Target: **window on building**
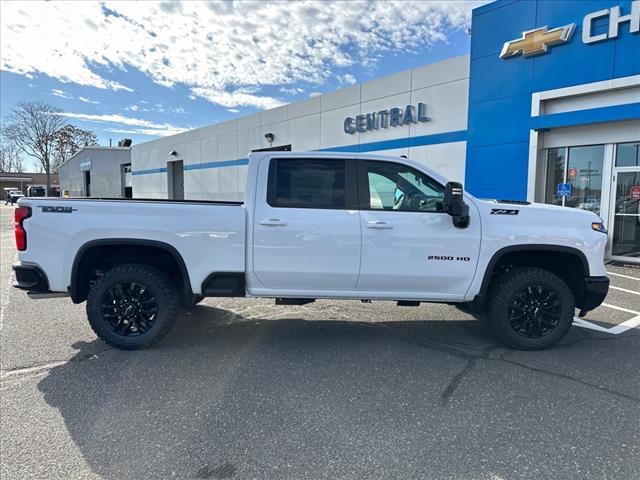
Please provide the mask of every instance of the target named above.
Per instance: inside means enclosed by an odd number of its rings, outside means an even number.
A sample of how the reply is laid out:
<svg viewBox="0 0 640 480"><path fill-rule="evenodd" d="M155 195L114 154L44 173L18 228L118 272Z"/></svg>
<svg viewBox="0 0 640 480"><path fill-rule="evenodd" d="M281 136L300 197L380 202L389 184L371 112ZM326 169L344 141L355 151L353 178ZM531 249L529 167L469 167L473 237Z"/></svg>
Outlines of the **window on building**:
<svg viewBox="0 0 640 480"><path fill-rule="evenodd" d="M427 212L443 212L444 187L426 175L405 165L388 162L367 161L366 163L369 186L370 208L374 210L389 210Z"/></svg>
<svg viewBox="0 0 640 480"><path fill-rule="evenodd" d="M625 143L617 144L616 153L616 167L629 167L640 166L640 142L633 142L629 143Z"/></svg>
<svg viewBox="0 0 640 480"><path fill-rule="evenodd" d="M565 183L566 157L566 148L553 148L547 150L547 165L546 188L545 202L549 204L563 205L563 197L557 195L557 185L561 183Z"/></svg>
<svg viewBox="0 0 640 480"><path fill-rule="evenodd" d="M591 146L582 146L547 149L547 169L545 202L553 204L578 208L600 213L602 186L602 179L604 156L604 145L595 145ZM569 196L558 196L558 186L562 183L567 183L571 186Z"/></svg>
<svg viewBox="0 0 640 480"><path fill-rule="evenodd" d="M275 170L271 175L276 184L269 187L274 190L269 194L269 203L275 207L342 209L346 208L346 196L345 192L346 174L346 160L332 159L278 159L271 163Z"/></svg>

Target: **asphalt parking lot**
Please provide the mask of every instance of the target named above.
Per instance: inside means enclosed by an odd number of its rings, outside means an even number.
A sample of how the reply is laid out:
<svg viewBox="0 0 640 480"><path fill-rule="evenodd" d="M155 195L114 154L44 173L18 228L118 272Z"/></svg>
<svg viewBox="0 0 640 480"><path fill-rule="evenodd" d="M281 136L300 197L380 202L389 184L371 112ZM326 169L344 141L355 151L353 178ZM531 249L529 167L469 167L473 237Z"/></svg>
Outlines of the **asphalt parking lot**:
<svg viewBox="0 0 640 480"><path fill-rule="evenodd" d="M209 299L185 313L167 339L152 349L138 352L121 352L98 341L87 324L83 305L74 305L67 299L31 300L11 286L14 251L11 207L1 205L0 431L1 478L212 479L422 478L437 479L638 479L640 460L640 268L608 266L613 287L605 303L573 327L560 346L543 352L519 352L496 345L481 323L447 306L432 305L402 309L389 303L319 302L301 307L283 307L264 300Z"/></svg>

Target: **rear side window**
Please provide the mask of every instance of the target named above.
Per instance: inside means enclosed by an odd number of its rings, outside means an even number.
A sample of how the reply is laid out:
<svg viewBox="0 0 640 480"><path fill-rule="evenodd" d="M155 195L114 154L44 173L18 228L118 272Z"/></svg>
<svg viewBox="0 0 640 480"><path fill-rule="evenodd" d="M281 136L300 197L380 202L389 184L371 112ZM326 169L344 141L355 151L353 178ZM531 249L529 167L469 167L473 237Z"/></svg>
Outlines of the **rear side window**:
<svg viewBox="0 0 640 480"><path fill-rule="evenodd" d="M271 162L269 176L269 182L268 203L274 207L305 208L346 209L346 161L338 159L276 159Z"/></svg>

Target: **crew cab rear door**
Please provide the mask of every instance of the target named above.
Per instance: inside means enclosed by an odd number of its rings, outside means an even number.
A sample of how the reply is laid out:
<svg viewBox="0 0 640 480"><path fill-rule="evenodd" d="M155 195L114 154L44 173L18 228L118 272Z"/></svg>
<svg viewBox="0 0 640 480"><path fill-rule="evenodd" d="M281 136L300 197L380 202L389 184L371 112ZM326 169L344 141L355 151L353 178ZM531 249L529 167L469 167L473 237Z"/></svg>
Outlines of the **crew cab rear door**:
<svg viewBox="0 0 640 480"><path fill-rule="evenodd" d="M261 162L259 177L268 181L258 182L253 219L253 273L263 288L303 295L307 292L318 291L337 291L346 292L355 290L360 265L361 237L359 214L357 204L355 162L353 158L323 158L282 156Z"/></svg>
<svg viewBox="0 0 640 480"><path fill-rule="evenodd" d="M459 298L465 294L473 279L479 253L481 232L479 215L475 206L470 205L471 222L467 228L455 228L450 216L443 211L444 186L421 171L402 163L383 160L371 160L359 159L357 163L358 177L359 203L361 211L362 251L361 271L357 286L357 291L378 292L403 297L435 299Z"/></svg>

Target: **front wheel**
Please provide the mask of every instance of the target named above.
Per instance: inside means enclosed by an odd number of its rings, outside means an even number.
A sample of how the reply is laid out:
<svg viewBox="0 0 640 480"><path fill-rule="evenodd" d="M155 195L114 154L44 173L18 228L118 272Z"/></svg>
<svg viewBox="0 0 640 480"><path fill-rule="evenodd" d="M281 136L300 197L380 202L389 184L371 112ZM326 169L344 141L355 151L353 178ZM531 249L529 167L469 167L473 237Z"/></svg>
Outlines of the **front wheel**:
<svg viewBox="0 0 640 480"><path fill-rule="evenodd" d="M160 340L171 330L176 319L178 307L178 296L175 288L163 272L151 266L142 264L123 264L110 269L95 282L88 295L86 309L89 322L96 335L110 345L122 349L138 349L146 347Z"/></svg>
<svg viewBox="0 0 640 480"><path fill-rule="evenodd" d="M505 343L518 349L529 350L544 349L558 342L565 336L572 324L575 311L575 301L571 290L563 280L552 272L543 269L531 267L519 267L502 274L497 280L491 291L488 308L488 319L490 327L494 334Z"/></svg>

